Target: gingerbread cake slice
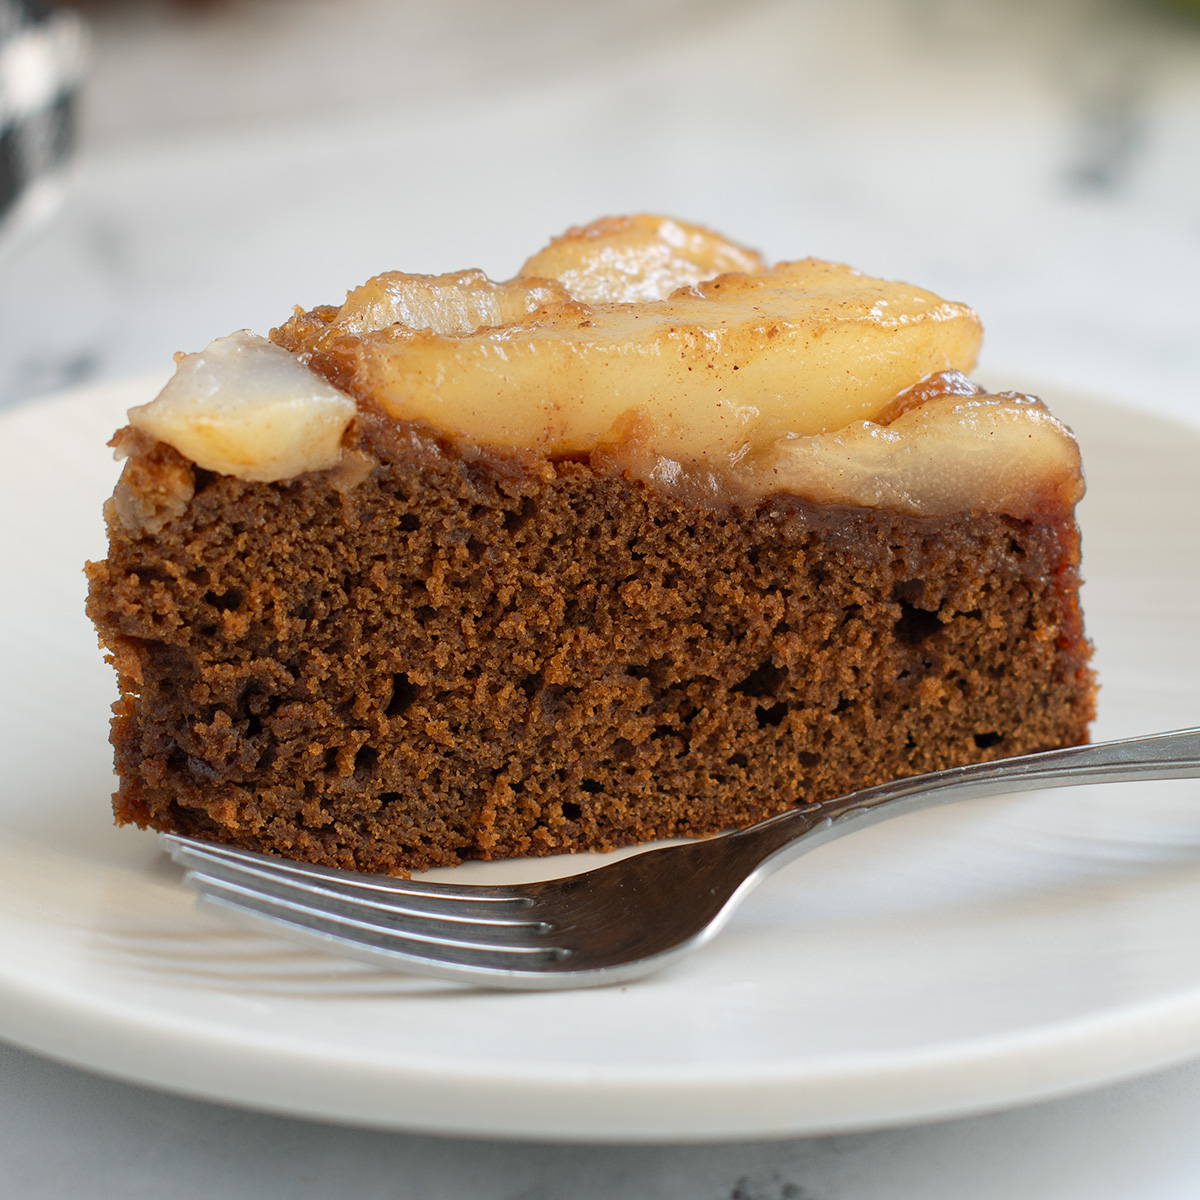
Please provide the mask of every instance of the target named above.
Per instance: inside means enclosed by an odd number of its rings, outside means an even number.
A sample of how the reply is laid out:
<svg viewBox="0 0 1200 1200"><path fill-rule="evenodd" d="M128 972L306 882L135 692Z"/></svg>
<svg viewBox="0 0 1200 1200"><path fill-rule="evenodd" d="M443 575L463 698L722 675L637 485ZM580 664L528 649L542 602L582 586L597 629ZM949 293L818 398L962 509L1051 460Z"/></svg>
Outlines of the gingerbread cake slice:
<svg viewBox="0 0 1200 1200"><path fill-rule="evenodd" d="M435 277L385 273L350 293L344 305L298 313L267 339L239 333L179 359L175 377L113 440L126 465L107 511L109 557L89 566L89 611L119 677L112 736L120 782L116 820L365 871L402 872L482 858L610 848L665 836L708 834L896 776L1085 741L1095 693L1078 600L1080 461L1073 437L1035 398L985 392L969 380L982 334L974 312L930 293L811 259L768 266L754 253L705 230L655 216L604 220L556 239L504 284L473 270Z"/></svg>

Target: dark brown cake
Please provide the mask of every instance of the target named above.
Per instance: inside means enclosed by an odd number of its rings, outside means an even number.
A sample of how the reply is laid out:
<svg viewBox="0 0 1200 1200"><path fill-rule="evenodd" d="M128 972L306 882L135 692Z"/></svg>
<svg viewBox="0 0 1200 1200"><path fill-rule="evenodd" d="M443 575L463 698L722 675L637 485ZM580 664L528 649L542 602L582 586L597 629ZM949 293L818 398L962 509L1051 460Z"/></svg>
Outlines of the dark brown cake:
<svg viewBox="0 0 1200 1200"><path fill-rule="evenodd" d="M707 834L905 774L1085 741L1094 692L1078 604L1078 537L1071 510L1083 491L1077 448L1069 432L1032 397L985 394L968 380L982 332L970 307L813 258L775 264L701 227L647 215L603 220L555 239L506 283L469 271L429 277L386 271L350 293L344 305L299 312L268 341L243 330L178 360L176 375L154 402L134 409L116 443L127 464L108 510L109 558L90 566L89 610L120 677L113 736L119 774L116 819L359 870L401 872L478 858L609 848L664 836Z"/></svg>
<svg viewBox="0 0 1200 1200"><path fill-rule="evenodd" d="M118 820L362 870L400 872L479 858L613 847L663 836L707 834L895 776L1085 741L1094 692L1077 599L1078 536L1071 514L1052 507L1027 520L990 512L928 517L769 496L746 506L699 506L583 460L482 453L361 405L337 469L260 484L200 469L165 444L126 434L130 458L109 515L109 559L89 565L90 611L121 678L113 735L121 789L114 801Z"/></svg>

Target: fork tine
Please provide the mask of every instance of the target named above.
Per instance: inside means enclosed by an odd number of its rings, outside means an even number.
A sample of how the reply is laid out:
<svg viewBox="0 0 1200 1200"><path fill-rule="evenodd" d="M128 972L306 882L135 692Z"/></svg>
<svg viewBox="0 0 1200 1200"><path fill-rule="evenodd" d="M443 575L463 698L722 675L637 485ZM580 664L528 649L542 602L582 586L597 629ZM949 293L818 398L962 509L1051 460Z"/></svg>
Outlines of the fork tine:
<svg viewBox="0 0 1200 1200"><path fill-rule="evenodd" d="M186 868L185 881L196 889L202 907L220 909L271 933L346 956L430 977L522 990L586 987L632 979L655 968L664 957L660 954L621 963L602 962L577 943L575 920L586 912L568 899L592 872L547 883L487 888L488 903L472 905L476 889L425 884L413 892L408 881L356 876L161 834L163 845Z"/></svg>
<svg viewBox="0 0 1200 1200"><path fill-rule="evenodd" d="M540 921L475 920L465 914L428 915L420 911L377 904L368 905L321 888L295 887L288 881L260 875L229 873L191 868L184 880L205 891L220 894L240 904L250 897L259 908L279 911L283 916L295 911L349 929L361 929L430 945L469 946L477 948L518 949L527 944L541 949L552 926Z"/></svg>
<svg viewBox="0 0 1200 1200"><path fill-rule="evenodd" d="M529 911L529 906L509 907L494 903L480 905L451 897L441 904L431 903L429 898L389 895L378 889L358 889L350 882L309 876L307 872L279 870L274 859L241 860L208 853L206 848L188 849L176 856L188 871L186 880L205 890L222 894L232 903L253 898L257 906L317 915L323 919L349 927L357 925L420 942L502 947L534 944L552 930L549 923Z"/></svg>
<svg viewBox="0 0 1200 1200"><path fill-rule="evenodd" d="M249 884L189 870L187 880L211 898L277 919L298 923L326 932L359 939L366 935L375 945L417 951L422 945L457 954L480 952L522 956L561 957L558 948L543 939L550 929L542 924L519 927L521 938L504 938L514 927L465 924L450 929L440 922L382 911L364 912L359 905L340 904L322 895L275 888L265 889L261 879Z"/></svg>
<svg viewBox="0 0 1200 1200"><path fill-rule="evenodd" d="M194 863L206 866L220 864L224 867L266 872L273 876L332 887L354 895L357 901L367 903L373 894L379 897L403 897L413 904L426 903L436 905L447 902L457 907L465 903L478 903L481 912L506 905L514 909L531 907L536 901L530 893L535 890L527 885L499 886L473 885L458 886L359 873L270 856L215 843L193 841L174 834L159 833L159 841L175 860L187 867Z"/></svg>
<svg viewBox="0 0 1200 1200"><path fill-rule="evenodd" d="M547 982L561 974L571 953L547 939L551 926L525 911L533 902L505 888L490 888L487 903L471 905L472 890L426 885L413 893L408 881L353 876L207 844L189 843L172 835L161 835L168 850L186 869L185 881L198 889L202 905L230 911L272 932L353 957L429 976L526 987L544 977ZM431 903L434 897L447 897L443 909Z"/></svg>
<svg viewBox="0 0 1200 1200"><path fill-rule="evenodd" d="M281 935L339 954L427 976L515 986L555 986L552 981L569 959L569 953L552 946L527 948L449 943L439 940L424 944L364 922L346 922L298 904L283 910L259 892L236 895L200 883L200 905L230 911L270 933Z"/></svg>
<svg viewBox="0 0 1200 1200"><path fill-rule="evenodd" d="M529 989L574 988L621 982L643 975L685 951L694 938L661 940L656 925L647 930L639 920L630 925L646 871L657 880L655 865L662 856L708 843L660 848L624 861L620 875L601 868L549 881L504 887L450 886L357 875L160 833L160 842L186 870L185 881L197 890L202 905L229 911L270 931L338 953L429 976L469 981L480 985Z"/></svg>

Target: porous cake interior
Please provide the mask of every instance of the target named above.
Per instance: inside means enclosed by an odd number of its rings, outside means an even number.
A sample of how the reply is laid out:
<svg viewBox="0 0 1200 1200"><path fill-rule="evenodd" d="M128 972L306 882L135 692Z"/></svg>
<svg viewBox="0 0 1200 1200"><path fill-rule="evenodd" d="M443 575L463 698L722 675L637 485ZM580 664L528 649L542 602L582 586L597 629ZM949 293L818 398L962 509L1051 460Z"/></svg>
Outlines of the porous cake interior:
<svg viewBox="0 0 1200 1200"><path fill-rule="evenodd" d="M342 467L276 483L251 483L201 470L160 442L131 457L117 495L127 513L149 513L194 489L156 534L109 509L110 557L90 566L90 612L121 676L114 735L120 784L117 819L359 870L401 872L489 857L609 848L662 836L707 834L895 776L1085 741L1093 689L1077 601L1078 536L1071 516L1055 511L1029 521L987 512L927 518L771 496L750 507L697 506L589 464L473 453L362 408Z"/></svg>

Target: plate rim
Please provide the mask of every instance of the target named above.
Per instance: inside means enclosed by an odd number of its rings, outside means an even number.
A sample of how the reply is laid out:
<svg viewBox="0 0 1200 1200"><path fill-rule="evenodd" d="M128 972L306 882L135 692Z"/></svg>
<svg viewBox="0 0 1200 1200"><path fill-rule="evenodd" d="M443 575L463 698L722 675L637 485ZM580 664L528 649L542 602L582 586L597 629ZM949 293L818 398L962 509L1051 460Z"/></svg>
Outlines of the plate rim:
<svg viewBox="0 0 1200 1200"><path fill-rule="evenodd" d="M441 1060L371 1063L364 1053L335 1053L318 1045L298 1055L295 1037L269 1040L214 1024L200 1031L195 1024L159 1013L156 1025L137 1024L131 1014L64 995L66 987L22 987L0 966L0 993L7 999L0 1036L24 1049L120 1080L212 1102L306 1119L417 1133L562 1143L631 1144L694 1143L830 1135L962 1117L1057 1098L1172 1067L1200 1053L1200 983L1184 993L994 1037L950 1041L938 1048L842 1055L819 1070L758 1065L753 1081L733 1070L657 1068L622 1075L586 1068L544 1067L513 1079L502 1064L466 1067ZM487 1107L493 1115L520 1108L516 1119L456 1120L464 1086L492 1095ZM596 1094L611 1104L620 1099L624 1123L610 1127L596 1124ZM725 1103L714 1120L696 1093L712 1088L725 1089ZM250 1050L267 1073L249 1084L240 1055ZM1003 1081L982 1096L970 1081L984 1068ZM427 1106L417 1113L405 1096L418 1088ZM861 1093L868 1084L879 1100L865 1108ZM1063 1079L1064 1049L1078 1066ZM664 1104L676 1119L662 1120ZM52 1007L59 1024L45 1018Z"/></svg>

